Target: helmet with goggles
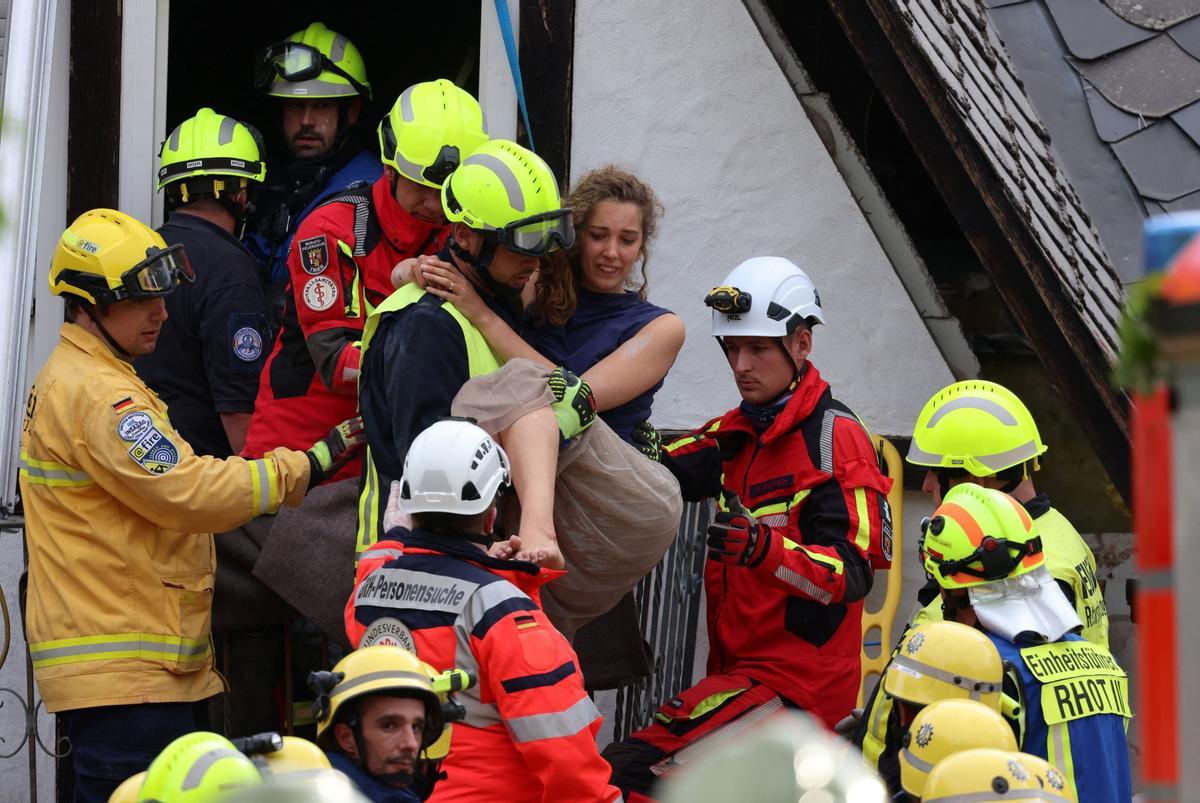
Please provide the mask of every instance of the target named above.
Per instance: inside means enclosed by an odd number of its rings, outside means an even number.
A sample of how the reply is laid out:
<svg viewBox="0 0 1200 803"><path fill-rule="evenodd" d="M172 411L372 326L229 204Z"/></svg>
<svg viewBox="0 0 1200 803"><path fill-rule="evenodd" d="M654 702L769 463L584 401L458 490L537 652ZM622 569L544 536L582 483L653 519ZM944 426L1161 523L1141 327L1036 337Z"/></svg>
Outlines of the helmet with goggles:
<svg viewBox="0 0 1200 803"><path fill-rule="evenodd" d="M182 281L193 282L194 275L181 244L169 246L156 231L128 215L112 209L96 209L83 213L62 234L56 247L48 275L51 294L75 296L89 303L102 306L125 300L141 300L167 295Z"/></svg>
<svg viewBox="0 0 1200 803"><path fill-rule="evenodd" d="M381 159L405 178L425 186L440 188L449 175L488 138L480 105L474 97L448 80L440 79L413 85L403 91L389 112L381 121L378 129Z"/></svg>
<svg viewBox="0 0 1200 803"><path fill-rule="evenodd" d="M255 59L254 84L257 89L271 96L298 99L324 99L360 96L369 100L371 92L364 61L359 51L346 36L328 29L322 22L313 22L306 28L293 34L287 39L260 50Z"/></svg>
<svg viewBox="0 0 1200 803"><path fill-rule="evenodd" d="M712 333L715 337L740 336L783 337L795 331L799 326L825 322L819 296L809 276L791 261L780 257L754 257L743 262L727 275L720 285L707 294L704 303L712 309Z"/></svg>
<svg viewBox="0 0 1200 803"><path fill-rule="evenodd" d="M1020 503L1006 493L969 483L964 483L949 490L942 503L928 520L922 522L923 540L921 550L926 572L944 589L969 588L1027 574L1045 563L1041 539L1031 516Z"/></svg>
<svg viewBox="0 0 1200 803"><path fill-rule="evenodd" d="M491 140L479 146L449 177L442 186L442 206L448 220L482 232L487 252L474 261L477 267L485 268L496 246L524 255L542 256L560 248L569 248L574 243L575 231L570 210L562 208L557 182L549 166L533 152L508 140Z"/></svg>
<svg viewBox="0 0 1200 803"><path fill-rule="evenodd" d="M223 193L233 193L248 186L249 182L262 183L266 173L266 165L262 158L261 134L251 126L215 112L210 108L201 108L195 115L178 125L160 146L160 168L158 172L158 188L186 203L194 196L204 194L220 198Z"/></svg>

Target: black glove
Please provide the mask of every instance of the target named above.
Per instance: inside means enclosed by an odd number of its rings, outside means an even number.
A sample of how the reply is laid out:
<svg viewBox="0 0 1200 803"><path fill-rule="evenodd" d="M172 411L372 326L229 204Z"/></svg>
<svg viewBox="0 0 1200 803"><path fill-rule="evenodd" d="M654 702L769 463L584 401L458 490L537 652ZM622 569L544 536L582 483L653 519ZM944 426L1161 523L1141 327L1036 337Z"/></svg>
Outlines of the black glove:
<svg viewBox="0 0 1200 803"><path fill-rule="evenodd" d="M648 458L656 462L661 462L661 449L662 439L660 434L649 421L643 421L635 426L632 432L632 441L635 448Z"/></svg>
<svg viewBox="0 0 1200 803"><path fill-rule="evenodd" d="M310 463L310 471L309 490L333 475L347 462L352 455L366 441L362 417L356 416L337 425L322 439L305 451Z"/></svg>
<svg viewBox="0 0 1200 803"><path fill-rule="evenodd" d="M743 508L737 496L730 498L730 511L720 511L708 529L708 559L729 565L756 566L761 563L770 550L772 535L769 527L760 523Z"/></svg>
<svg viewBox="0 0 1200 803"><path fill-rule="evenodd" d="M547 384L556 400L551 406L555 414L562 439L566 441L578 436L592 424L596 415L596 403L590 386L574 374L562 367L556 367L547 378Z"/></svg>

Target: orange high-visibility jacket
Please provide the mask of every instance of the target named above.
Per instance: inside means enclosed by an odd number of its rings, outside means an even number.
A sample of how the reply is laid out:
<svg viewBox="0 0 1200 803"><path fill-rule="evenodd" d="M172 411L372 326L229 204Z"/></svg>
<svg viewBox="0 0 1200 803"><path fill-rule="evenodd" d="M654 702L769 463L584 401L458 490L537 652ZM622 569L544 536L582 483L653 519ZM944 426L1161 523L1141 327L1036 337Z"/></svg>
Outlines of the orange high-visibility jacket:
<svg viewBox="0 0 1200 803"><path fill-rule="evenodd" d="M215 563L213 531L226 531L284 504L299 504L308 486L309 464L306 454L280 449L259 460L200 458L170 425L165 404L139 379L131 365L116 358L101 340L70 322L62 326L59 343L37 377L27 402L21 443L20 490L24 503L29 570L26 632L37 682L49 712L108 705L201 700L222 690L209 645Z"/></svg>

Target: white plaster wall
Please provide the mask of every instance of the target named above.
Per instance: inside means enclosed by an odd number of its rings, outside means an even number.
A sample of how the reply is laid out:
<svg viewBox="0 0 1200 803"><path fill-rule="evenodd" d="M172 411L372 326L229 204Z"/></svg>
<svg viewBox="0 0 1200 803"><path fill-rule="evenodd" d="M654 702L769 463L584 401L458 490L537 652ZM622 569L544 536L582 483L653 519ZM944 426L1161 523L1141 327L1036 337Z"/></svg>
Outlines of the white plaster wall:
<svg viewBox="0 0 1200 803"><path fill-rule="evenodd" d="M742 4L726 0L590 0L576 5L571 178L610 161L632 169L653 186L667 209L650 264L650 299L677 312L687 324L688 340L655 405L654 424L667 428L692 427L737 404L738 396L717 347L709 336L709 312L702 302L705 292L743 259L764 254L790 257L810 273L820 292L829 323L816 331L813 360L839 396L879 434L907 434L926 398L954 380L887 259Z"/></svg>

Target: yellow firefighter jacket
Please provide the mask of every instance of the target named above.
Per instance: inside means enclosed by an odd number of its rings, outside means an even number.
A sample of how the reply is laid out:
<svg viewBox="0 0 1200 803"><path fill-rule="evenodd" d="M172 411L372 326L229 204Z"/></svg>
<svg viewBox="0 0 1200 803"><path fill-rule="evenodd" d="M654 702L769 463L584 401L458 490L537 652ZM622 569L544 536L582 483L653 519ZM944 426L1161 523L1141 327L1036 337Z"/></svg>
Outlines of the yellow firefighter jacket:
<svg viewBox="0 0 1200 803"><path fill-rule="evenodd" d="M259 460L200 458L169 424L166 406L137 376L131 365L116 358L101 340L70 322L60 330L60 342L37 377L27 402L21 443L20 490L24 503L29 570L26 630L35 676L49 712L108 705L197 701L222 690L214 667L209 632L216 560L212 532L233 529L254 517L301 501L308 485L309 463L304 453L278 449Z"/></svg>

